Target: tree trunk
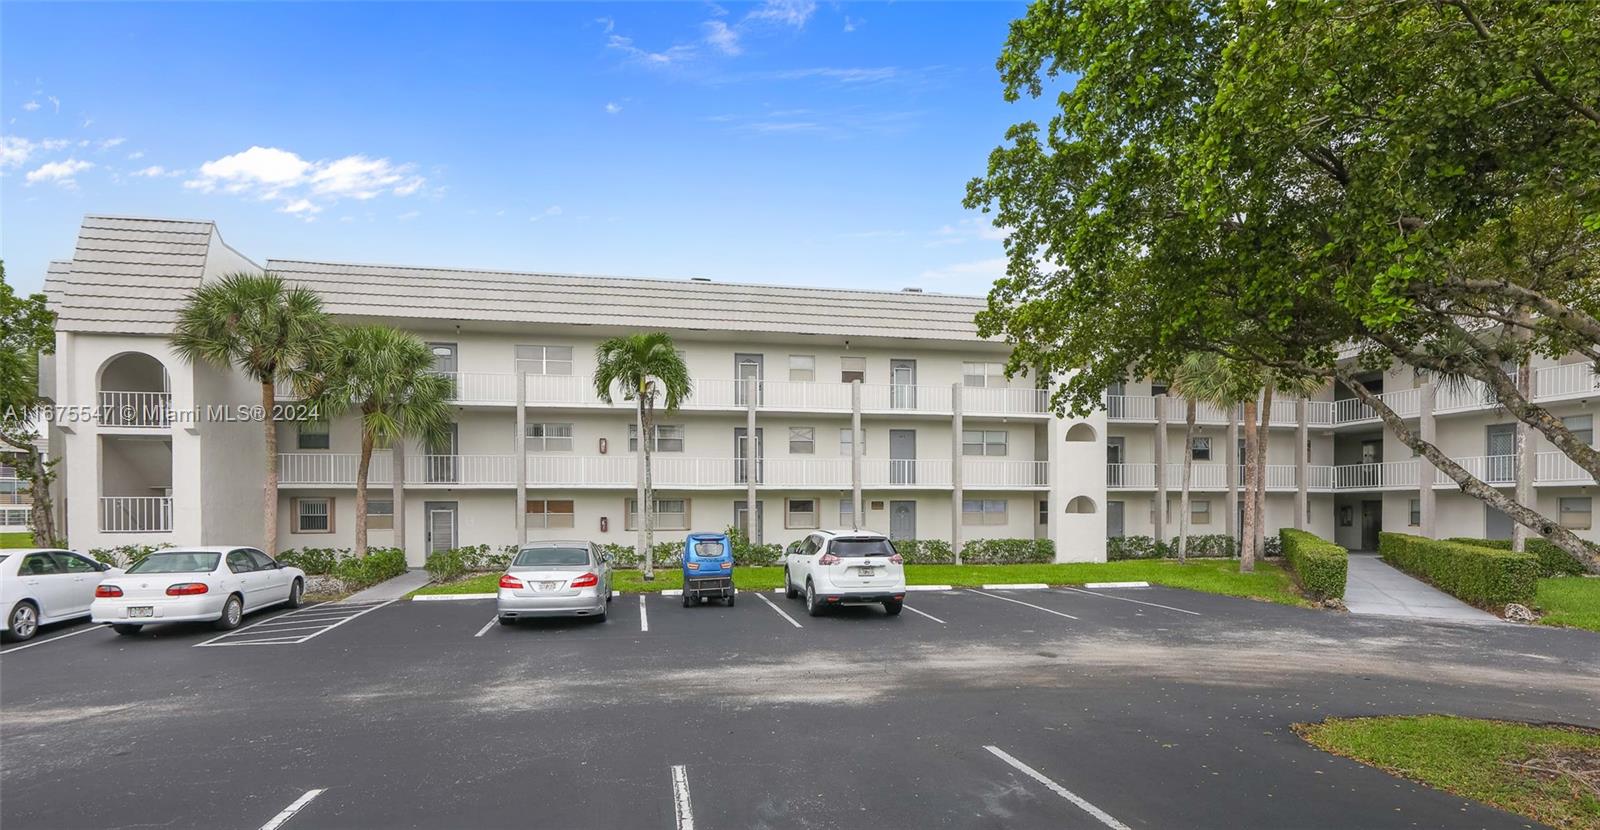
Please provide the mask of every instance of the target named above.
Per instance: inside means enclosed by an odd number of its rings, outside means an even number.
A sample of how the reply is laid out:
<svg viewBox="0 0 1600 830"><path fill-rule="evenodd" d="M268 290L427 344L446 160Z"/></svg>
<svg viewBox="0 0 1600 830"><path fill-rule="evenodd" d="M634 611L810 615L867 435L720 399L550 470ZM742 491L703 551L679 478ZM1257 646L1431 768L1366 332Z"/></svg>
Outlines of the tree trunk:
<svg viewBox="0 0 1600 830"><path fill-rule="evenodd" d="M363 430L361 449L356 473L355 492L355 532L354 553L358 559L366 556L368 545L368 524L367 511L368 501L367 488L373 445L373 438ZM332 522L331 514L328 521Z"/></svg>
<svg viewBox="0 0 1600 830"><path fill-rule="evenodd" d="M649 511L646 501L646 474L647 456L645 452L647 446L644 431L644 406L642 392L636 388L636 429L638 438L636 460L636 555L643 564L643 579L651 582L654 578L653 562L650 549L646 542L645 517Z"/></svg>
<svg viewBox="0 0 1600 830"><path fill-rule="evenodd" d="M1421 440L1385 403L1357 380L1347 367L1336 366L1334 371L1337 377L1367 405L1371 407L1400 441L1419 453L1459 486L1462 492L1496 508L1513 520L1538 533L1568 553L1590 573L1600 574L1600 557L1572 532L1534 510L1506 496L1475 477L1432 444Z"/></svg>
<svg viewBox="0 0 1600 830"><path fill-rule="evenodd" d="M276 424L273 417L275 406L275 389L273 381L261 383L261 394L264 411L265 467L266 471L263 496L264 538L264 549L267 554L275 556L277 552L277 524L279 477L277 462L277 447Z"/></svg>
<svg viewBox="0 0 1600 830"><path fill-rule="evenodd" d="M1254 497L1255 488L1257 445L1257 434L1255 429L1257 404L1253 398L1244 402L1243 413L1245 441L1244 486L1244 513L1241 531L1242 535L1240 547L1240 572L1253 572L1257 546L1259 539L1256 523L1256 501Z"/></svg>
<svg viewBox="0 0 1600 830"><path fill-rule="evenodd" d="M1267 486L1266 469L1270 444L1270 432L1271 412L1275 389L1275 381L1269 380L1264 389L1257 436L1256 483L1256 540L1258 556L1265 556L1266 498Z"/></svg>
<svg viewBox="0 0 1600 830"><path fill-rule="evenodd" d="M31 506L30 517L35 545L39 547L57 547L63 544L55 526L53 506L50 494L51 478L48 461L39 450L37 444L31 441L26 444L27 451L25 459L29 471L27 475Z"/></svg>
<svg viewBox="0 0 1600 830"><path fill-rule="evenodd" d="M1184 456L1181 486L1179 532L1177 559L1181 563L1186 561L1187 543L1190 530L1190 495L1192 483L1193 463L1193 436L1196 419L1196 401L1192 398L1186 398Z"/></svg>

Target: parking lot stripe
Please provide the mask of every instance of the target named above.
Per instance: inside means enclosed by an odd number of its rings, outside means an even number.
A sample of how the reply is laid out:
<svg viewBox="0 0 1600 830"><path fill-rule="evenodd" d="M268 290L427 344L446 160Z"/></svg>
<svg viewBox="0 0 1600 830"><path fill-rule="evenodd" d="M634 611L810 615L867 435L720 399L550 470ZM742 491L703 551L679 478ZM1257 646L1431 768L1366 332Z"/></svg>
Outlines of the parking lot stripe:
<svg viewBox="0 0 1600 830"><path fill-rule="evenodd" d="M80 634L95 630L104 630L108 626L95 624L91 624L84 628L54 637L27 643L3 650L0 654L6 654L50 643Z"/></svg>
<svg viewBox="0 0 1600 830"><path fill-rule="evenodd" d="M968 589L970 593L988 597L1021 605L1043 611L1052 614L1074 620L1080 619L1072 615L1057 611L1034 604L973 589Z"/></svg>
<svg viewBox="0 0 1600 830"><path fill-rule="evenodd" d="M321 788L309 790L302 795L260 828L260 830L276 830L281 827L313 800L326 790Z"/></svg>
<svg viewBox="0 0 1600 830"><path fill-rule="evenodd" d="M1096 596L1104 598L1155 607L1196 616L1203 616L1198 612L1192 611L1161 604L1106 594L1065 586L1064 590Z"/></svg>
<svg viewBox="0 0 1600 830"><path fill-rule="evenodd" d="M1113 830L1130 830L1132 829L1094 805L995 746L987 745L983 748L1012 767L1047 787L1053 792L1077 806Z"/></svg>
<svg viewBox="0 0 1600 830"><path fill-rule="evenodd" d="M307 640L320 636L359 617L398 601L399 597L381 603L370 605L362 610L305 638Z"/></svg>
<svg viewBox="0 0 1600 830"><path fill-rule="evenodd" d="M682 765L673 765L671 770L674 792L674 807L677 830L693 830L694 822L689 790L687 780L686 768Z"/></svg>
<svg viewBox="0 0 1600 830"><path fill-rule="evenodd" d="M903 608L941 624L946 624L946 621L908 605L902 605Z"/></svg>
<svg viewBox="0 0 1600 830"><path fill-rule="evenodd" d="M953 590L953 586L949 585L907 585L905 590L916 592L925 591L932 592L949 591Z"/></svg>
<svg viewBox="0 0 1600 830"><path fill-rule="evenodd" d="M762 594L755 595L796 628L804 628L801 624Z"/></svg>
<svg viewBox="0 0 1600 830"><path fill-rule="evenodd" d="M646 594L639 594L640 625L641 632L645 632L649 631L648 624L646 602Z"/></svg>
<svg viewBox="0 0 1600 830"><path fill-rule="evenodd" d="M1044 583L1014 583L1012 584L985 584L980 587L986 590L1046 590L1050 587Z"/></svg>
<svg viewBox="0 0 1600 830"><path fill-rule="evenodd" d="M439 601L456 601L490 599L498 598L496 593L464 593L462 594L442 594L413 596L412 601L416 602Z"/></svg>
<svg viewBox="0 0 1600 830"><path fill-rule="evenodd" d="M480 638L498 622L498 615L493 618L481 628L473 635L476 638Z"/></svg>

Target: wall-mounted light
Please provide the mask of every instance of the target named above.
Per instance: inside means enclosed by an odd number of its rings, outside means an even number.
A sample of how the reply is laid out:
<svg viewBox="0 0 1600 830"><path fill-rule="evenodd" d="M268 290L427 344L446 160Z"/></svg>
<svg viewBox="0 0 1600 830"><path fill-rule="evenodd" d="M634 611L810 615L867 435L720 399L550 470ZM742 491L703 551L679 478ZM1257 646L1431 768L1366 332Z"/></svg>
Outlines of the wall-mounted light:
<svg viewBox="0 0 1600 830"><path fill-rule="evenodd" d="M598 450L599 454L604 455L608 453L608 441L604 436L598 439Z"/></svg>
<svg viewBox="0 0 1600 830"><path fill-rule="evenodd" d="M609 526L609 522L607 517L603 516L599 518L599 529L602 534L608 532Z"/></svg>

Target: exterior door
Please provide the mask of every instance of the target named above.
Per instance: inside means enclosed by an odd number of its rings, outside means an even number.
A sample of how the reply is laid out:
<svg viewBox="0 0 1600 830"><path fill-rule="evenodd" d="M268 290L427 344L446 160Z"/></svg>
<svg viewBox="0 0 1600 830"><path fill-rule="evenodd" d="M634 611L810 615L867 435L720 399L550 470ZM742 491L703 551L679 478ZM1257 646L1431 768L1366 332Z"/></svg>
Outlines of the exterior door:
<svg viewBox="0 0 1600 830"><path fill-rule="evenodd" d="M915 409L917 405L916 394L916 361L908 359L892 359L890 363L891 387L891 408Z"/></svg>
<svg viewBox="0 0 1600 830"><path fill-rule="evenodd" d="M916 484L916 431L912 429L889 429L890 441L891 474L890 478L891 484Z"/></svg>
<svg viewBox="0 0 1600 830"><path fill-rule="evenodd" d="M1107 538L1121 538L1125 536L1124 512L1124 501L1107 501Z"/></svg>
<svg viewBox="0 0 1600 830"><path fill-rule="evenodd" d="M748 481L746 458L747 458L747 427L736 427L734 431L736 468L735 473L735 482L745 485ZM755 433L756 473L756 483L762 483L764 479L764 451L763 428L757 427Z"/></svg>
<svg viewBox="0 0 1600 830"><path fill-rule="evenodd" d="M735 403L739 406L747 406L749 402L746 381L753 378L756 382L757 396L756 405L761 406L764 396L762 386L764 367L764 356L760 354L735 354L735 377L738 381L735 392Z"/></svg>
<svg viewBox="0 0 1600 830"><path fill-rule="evenodd" d="M430 553L450 550L457 547L458 506L456 502L430 502L424 502L424 511L426 518L426 541L427 549Z"/></svg>
<svg viewBox="0 0 1600 830"><path fill-rule="evenodd" d="M1494 424L1486 426L1486 460L1485 481L1489 483L1513 483L1515 479L1515 424Z"/></svg>
<svg viewBox="0 0 1600 830"><path fill-rule="evenodd" d="M1382 501L1361 501L1361 529L1362 549L1370 551L1378 549L1379 541L1379 534L1382 528Z"/></svg>
<svg viewBox="0 0 1600 830"><path fill-rule="evenodd" d="M457 344L451 343L434 342L426 344L433 356L433 371L444 374L453 374L458 371Z"/></svg>
<svg viewBox="0 0 1600 830"><path fill-rule="evenodd" d="M1123 485L1123 466L1125 462L1125 437L1107 437L1107 455L1108 475L1107 484L1111 487L1119 487Z"/></svg>
<svg viewBox="0 0 1600 830"><path fill-rule="evenodd" d="M458 424L450 423L446 437L438 441L430 442L427 448L427 457L426 480L431 483L454 483L459 481L458 436Z"/></svg>
<svg viewBox="0 0 1600 830"><path fill-rule="evenodd" d="M916 500L895 500L890 502L890 537L892 541L911 540L916 539Z"/></svg>
<svg viewBox="0 0 1600 830"><path fill-rule="evenodd" d="M754 533L748 525L747 509L745 500L735 500L734 505L734 520L735 526L743 530L752 539L764 539L764 504L763 500L758 499L756 503L756 512Z"/></svg>
<svg viewBox="0 0 1600 830"><path fill-rule="evenodd" d="M1490 505L1484 505L1485 525L1485 538L1492 540L1509 540L1513 538L1513 521L1505 514Z"/></svg>

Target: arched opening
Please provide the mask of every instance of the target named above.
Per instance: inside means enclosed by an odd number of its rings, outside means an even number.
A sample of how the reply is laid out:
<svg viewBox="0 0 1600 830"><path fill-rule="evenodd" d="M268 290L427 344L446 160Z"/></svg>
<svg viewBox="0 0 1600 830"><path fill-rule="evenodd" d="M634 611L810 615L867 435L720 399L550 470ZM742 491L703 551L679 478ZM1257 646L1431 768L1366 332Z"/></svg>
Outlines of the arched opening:
<svg viewBox="0 0 1600 830"><path fill-rule="evenodd" d="M1066 442L1093 442L1097 440L1097 434L1094 428L1087 423L1078 423L1067 430L1065 437Z"/></svg>
<svg viewBox="0 0 1600 830"><path fill-rule="evenodd" d="M1093 499L1087 496L1078 496L1073 498L1068 502L1065 512L1068 514L1092 514L1096 512L1096 505Z"/></svg>
<svg viewBox="0 0 1600 830"><path fill-rule="evenodd" d="M101 368L97 387L102 426L163 428L170 424L170 391L168 374L164 365L154 357L145 353L129 352L113 356Z"/></svg>

